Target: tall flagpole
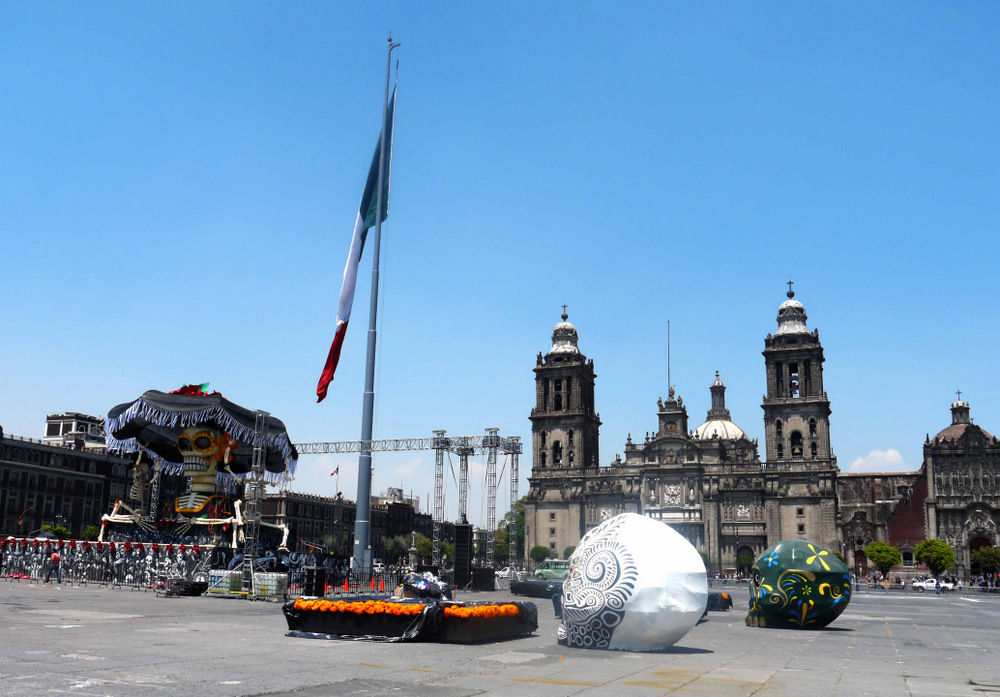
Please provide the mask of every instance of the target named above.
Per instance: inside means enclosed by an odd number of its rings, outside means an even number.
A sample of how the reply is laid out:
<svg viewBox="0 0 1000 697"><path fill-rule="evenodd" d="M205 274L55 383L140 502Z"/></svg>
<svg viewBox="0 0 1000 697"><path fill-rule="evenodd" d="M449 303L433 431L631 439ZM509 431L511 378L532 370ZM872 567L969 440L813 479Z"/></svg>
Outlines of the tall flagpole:
<svg viewBox="0 0 1000 697"><path fill-rule="evenodd" d="M358 485L352 566L358 571L370 572L372 565L370 537L371 455L370 445L373 429L375 358L376 352L380 241L383 205L383 187L387 136L386 132L391 59L391 52L401 43L394 43L390 34L388 38L386 73L382 116L376 201L375 234L373 248L373 266L371 288L370 312L367 348L365 389L363 401L362 447L359 459Z"/></svg>

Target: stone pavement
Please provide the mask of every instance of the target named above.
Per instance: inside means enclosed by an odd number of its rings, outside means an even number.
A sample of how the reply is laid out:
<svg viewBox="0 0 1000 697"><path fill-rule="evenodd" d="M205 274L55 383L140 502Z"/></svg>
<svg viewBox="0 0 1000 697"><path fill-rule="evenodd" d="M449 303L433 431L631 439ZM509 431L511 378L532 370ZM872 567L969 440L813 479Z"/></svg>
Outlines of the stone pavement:
<svg viewBox="0 0 1000 697"><path fill-rule="evenodd" d="M503 694L555 697L563 695L687 695L776 697L780 695L972 696L1000 695L1000 598L973 595L857 593L845 614L826 630L810 631L754 629L743 626L744 591L736 591L736 609L712 613L668 652L644 654L567 649L555 643L556 622L549 602L538 599L540 629L533 637L483 645L399 644L299 639L285 636L286 626L278 604L214 598L159 598L150 593L97 588L0 582L0 695L158 696L222 696L431 695L438 697ZM463 595L476 600L510 598L504 593Z"/></svg>

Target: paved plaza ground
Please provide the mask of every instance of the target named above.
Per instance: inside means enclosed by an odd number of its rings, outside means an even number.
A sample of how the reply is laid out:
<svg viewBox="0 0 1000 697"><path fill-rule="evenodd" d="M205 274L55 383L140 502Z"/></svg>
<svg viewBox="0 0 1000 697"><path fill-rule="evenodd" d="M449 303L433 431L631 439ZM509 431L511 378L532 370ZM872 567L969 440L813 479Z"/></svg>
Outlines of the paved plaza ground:
<svg viewBox="0 0 1000 697"><path fill-rule="evenodd" d="M1000 598L975 595L857 593L845 613L827 630L805 631L748 628L744 626L745 589L735 590L737 607L728 612L713 612L668 652L645 654L567 649L555 643L556 620L550 602L538 599L540 630L532 637L483 645L404 644L299 639L285 636L286 626L279 604L210 598L160 598L149 592L0 582L0 695L161 696L238 696L402 695L448 697L471 695L687 695L776 697L780 695L977 696L1000 695ZM511 598L506 592L463 595L476 600Z"/></svg>

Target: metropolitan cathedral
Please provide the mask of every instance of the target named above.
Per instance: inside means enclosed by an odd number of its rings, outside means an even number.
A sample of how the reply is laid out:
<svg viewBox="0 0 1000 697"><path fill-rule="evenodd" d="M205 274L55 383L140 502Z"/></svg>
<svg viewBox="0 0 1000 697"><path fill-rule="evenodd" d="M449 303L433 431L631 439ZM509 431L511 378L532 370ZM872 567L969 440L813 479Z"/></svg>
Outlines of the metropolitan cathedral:
<svg viewBox="0 0 1000 697"><path fill-rule="evenodd" d="M1000 441L970 422L968 405L960 400L953 407L953 424L925 443L924 463L918 472L840 474L830 443L830 404L823 382L824 354L818 331L808 329L806 311L790 288L777 313L777 330L765 338L764 450L733 421L725 401L726 388L718 374L710 386L711 406L702 422L692 429L684 401L672 388L657 401L657 430L640 441L627 438L622 456L603 466L599 454L599 415L595 407L595 362L579 351L577 331L564 311L553 332L550 351L538 354L534 370L536 393L532 421L532 469L525 505L525 550L544 545L556 556L577 543L588 529L621 512L635 512L670 524L707 557L707 566L714 571L736 571L779 540L803 538L843 553L850 569L863 576L868 570L862 547L873 540L899 545L906 565L913 565L912 549L925 537L945 538L957 549L959 575L975 573L970 556L976 546L1000 544Z"/></svg>

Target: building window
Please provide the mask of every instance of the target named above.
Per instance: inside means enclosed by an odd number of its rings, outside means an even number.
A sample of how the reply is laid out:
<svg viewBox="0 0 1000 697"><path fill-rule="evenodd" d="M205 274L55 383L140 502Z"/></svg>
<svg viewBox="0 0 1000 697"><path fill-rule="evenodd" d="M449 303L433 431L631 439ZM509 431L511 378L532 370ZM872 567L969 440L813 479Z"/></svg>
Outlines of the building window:
<svg viewBox="0 0 1000 697"><path fill-rule="evenodd" d="M555 551L556 549L556 543L554 542L550 542L549 545L551 551Z"/></svg>
<svg viewBox="0 0 1000 697"><path fill-rule="evenodd" d="M558 411L562 410L562 394L556 394L554 398L554 410Z"/></svg>
<svg viewBox="0 0 1000 697"><path fill-rule="evenodd" d="M562 446L560 441L556 440L557 441L553 441L552 450L552 456L553 464L556 465L562 464Z"/></svg>
<svg viewBox="0 0 1000 697"><path fill-rule="evenodd" d="M784 458L783 457L784 451L782 443L778 443L777 446L777 455L778 459Z"/></svg>
<svg viewBox="0 0 1000 697"><path fill-rule="evenodd" d="M810 418L809 423L809 436L815 438L817 434L816 418Z"/></svg>
<svg viewBox="0 0 1000 697"><path fill-rule="evenodd" d="M543 449L540 453L540 465L544 467L546 464L547 455L545 451Z"/></svg>
<svg viewBox="0 0 1000 697"><path fill-rule="evenodd" d="M903 566L913 566L913 553L909 551L903 551L901 557L902 555L902 562Z"/></svg>
<svg viewBox="0 0 1000 697"><path fill-rule="evenodd" d="M550 537L554 537L556 534L556 528L549 528L549 533Z"/></svg>
<svg viewBox="0 0 1000 697"><path fill-rule="evenodd" d="M799 396L799 369L797 363L791 363L789 366L789 396L794 398Z"/></svg>
<svg viewBox="0 0 1000 697"><path fill-rule="evenodd" d="M574 445L574 432L571 428L568 432L568 445L571 449Z"/></svg>
<svg viewBox="0 0 1000 697"><path fill-rule="evenodd" d="M817 445L814 441L810 447L812 459L816 459L818 450Z"/></svg>
<svg viewBox="0 0 1000 697"><path fill-rule="evenodd" d="M805 524L801 523L797 525L797 532L800 534L804 534L805 530Z"/></svg>
<svg viewBox="0 0 1000 697"><path fill-rule="evenodd" d="M782 423L780 419L775 421L775 430L776 436L780 438L783 434L782 427Z"/></svg>
<svg viewBox="0 0 1000 697"><path fill-rule="evenodd" d="M549 521L555 521L556 519L556 515L554 512L550 512L549 515Z"/></svg>
<svg viewBox="0 0 1000 697"><path fill-rule="evenodd" d="M804 509L803 507L799 507L796 509L796 513L797 517L803 517L804 515Z"/></svg>

